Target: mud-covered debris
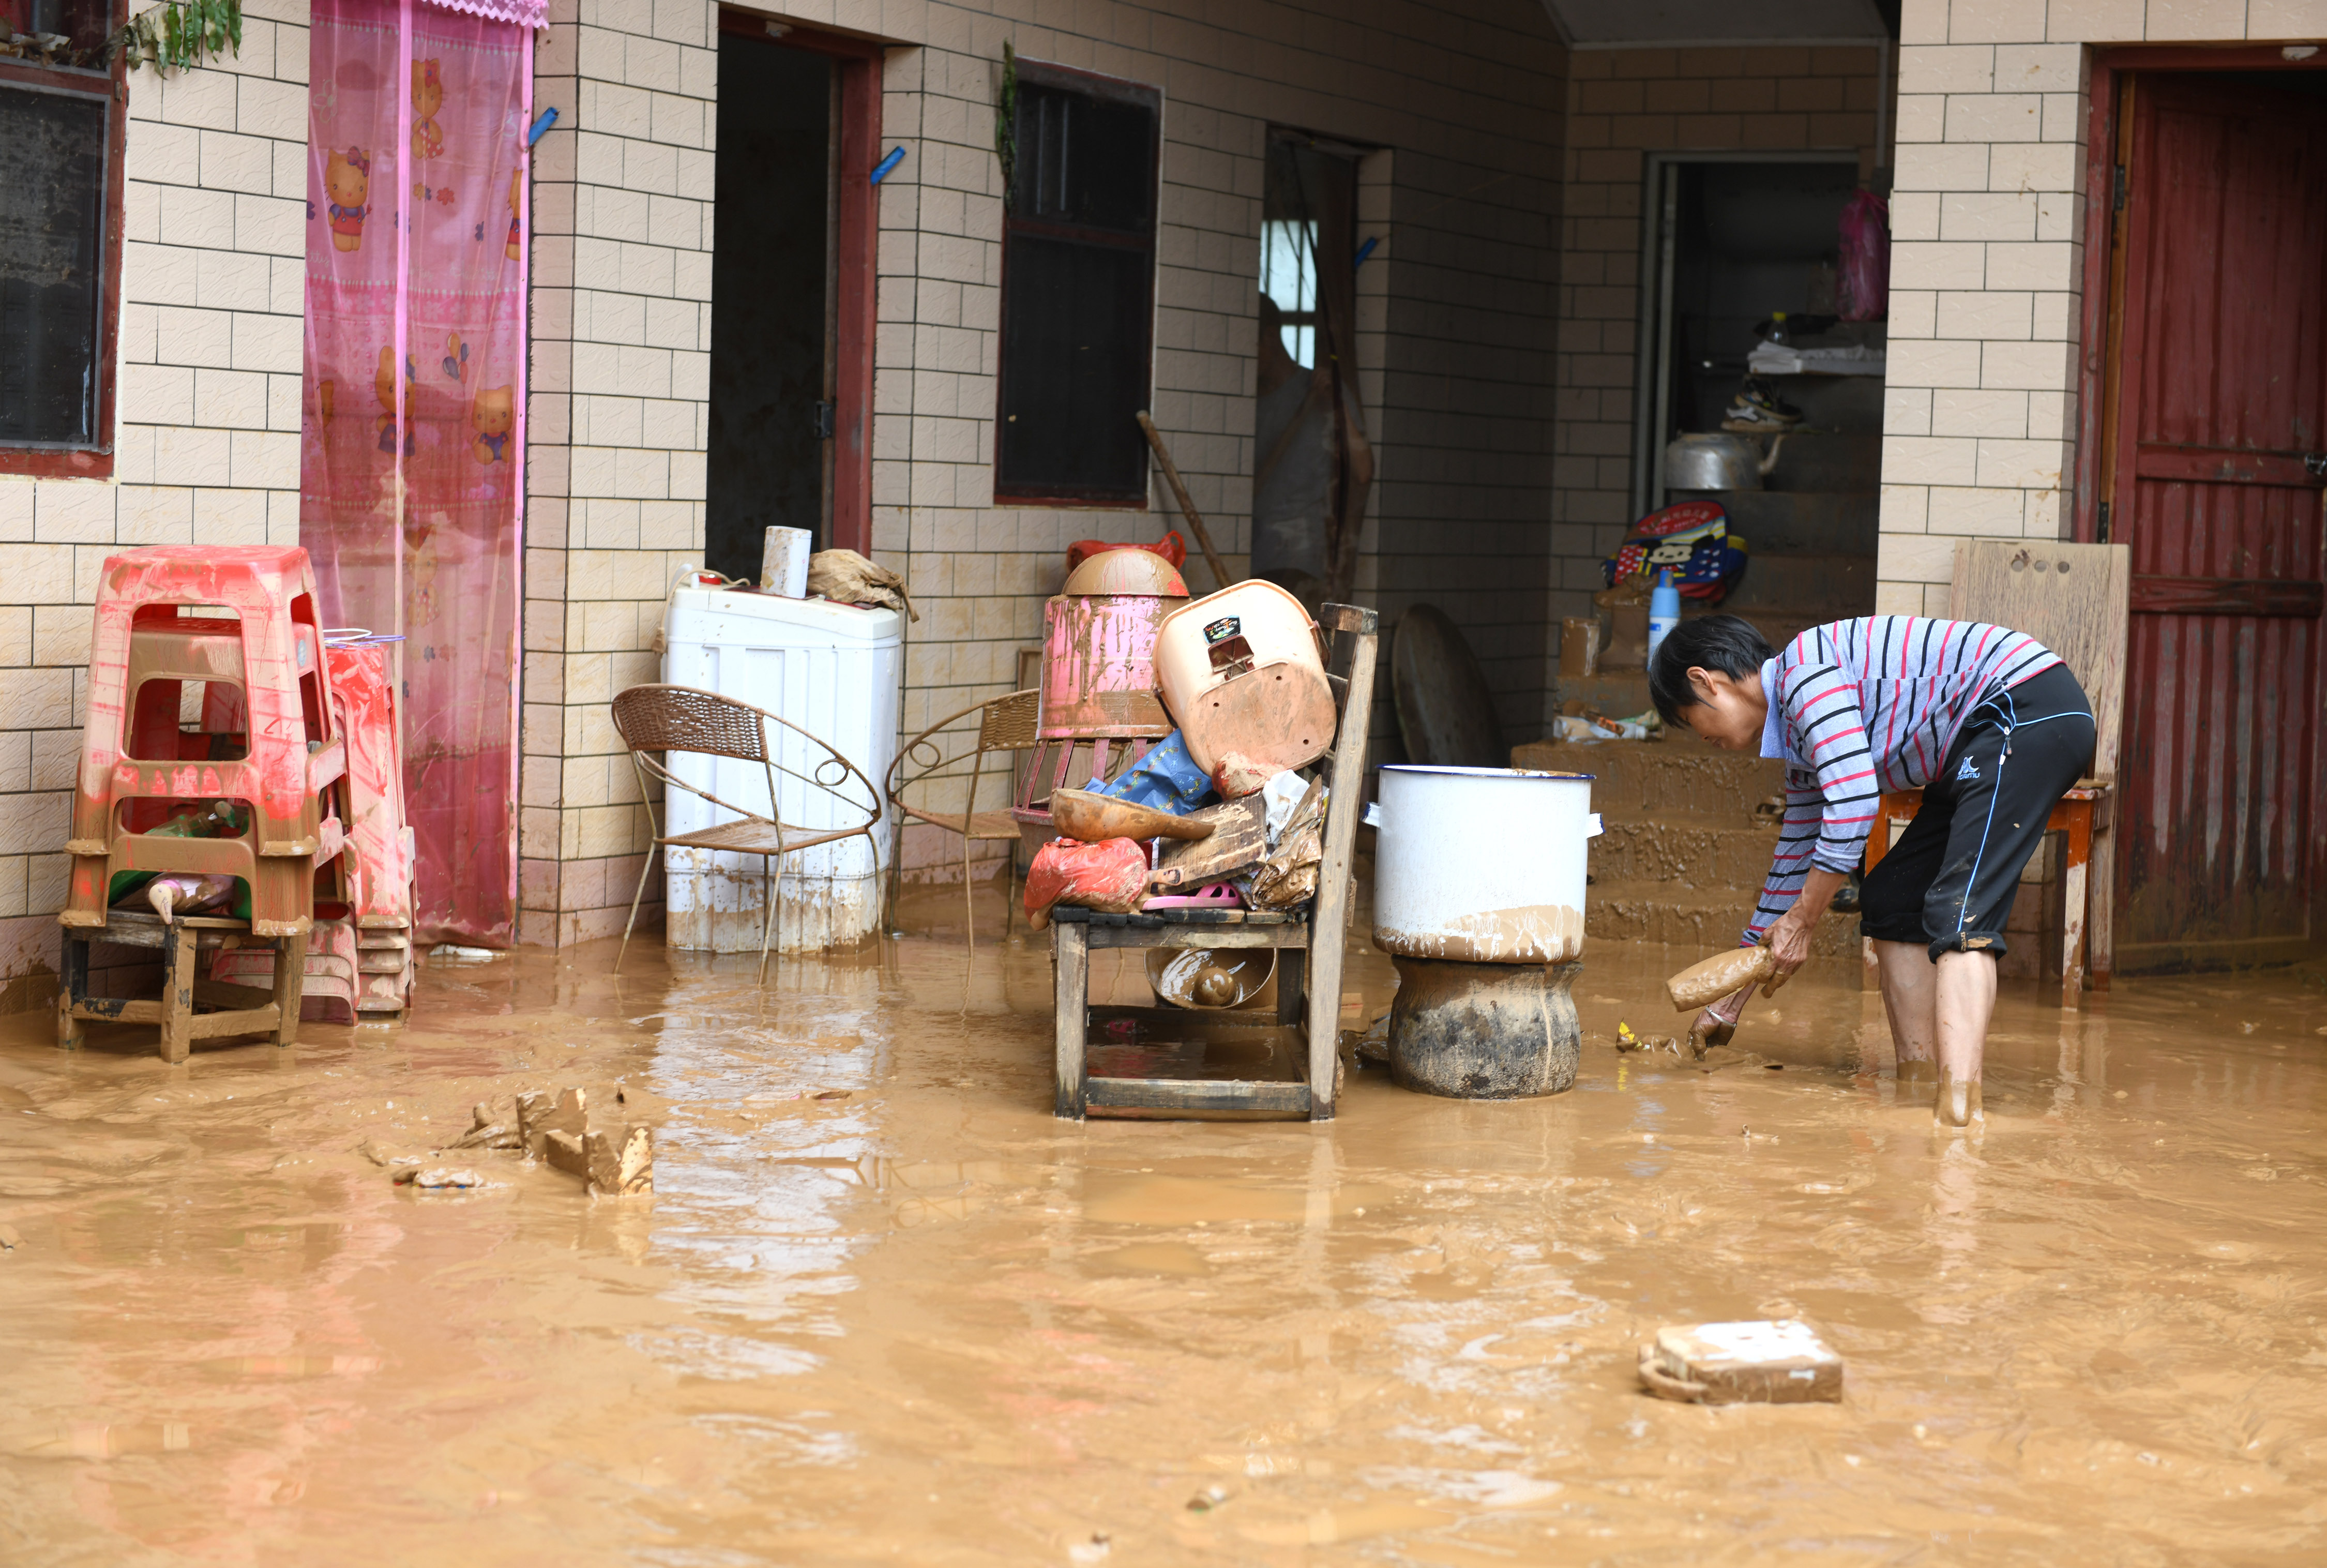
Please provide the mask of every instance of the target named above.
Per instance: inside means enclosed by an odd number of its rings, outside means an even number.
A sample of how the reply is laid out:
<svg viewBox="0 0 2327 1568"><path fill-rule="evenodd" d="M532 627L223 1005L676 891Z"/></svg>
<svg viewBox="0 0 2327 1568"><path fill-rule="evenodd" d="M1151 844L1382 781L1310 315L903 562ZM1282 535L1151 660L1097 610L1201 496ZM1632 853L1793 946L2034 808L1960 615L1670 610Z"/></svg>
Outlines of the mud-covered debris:
<svg viewBox="0 0 2327 1568"><path fill-rule="evenodd" d="M652 1129L630 1124L617 1115L592 1113L589 1090L568 1087L552 1099L546 1092L520 1096L517 1104L521 1141L527 1152L555 1168L580 1178L593 1195L635 1196L652 1193ZM610 1097L617 1106L628 1104L619 1087Z"/></svg>
<svg viewBox="0 0 2327 1568"><path fill-rule="evenodd" d="M652 1192L653 1135L650 1127L631 1125L619 1131L595 1126L587 1134L584 1144L589 1187L593 1193L614 1196L629 1196Z"/></svg>
<svg viewBox="0 0 2327 1568"><path fill-rule="evenodd" d="M462 1168L407 1166L396 1168L392 1179L395 1183L429 1190L473 1189L483 1184L475 1171Z"/></svg>
<svg viewBox="0 0 2327 1568"><path fill-rule="evenodd" d="M1193 1512L1207 1512L1223 1504L1230 1495L1222 1488L1216 1485L1205 1488L1188 1501L1185 1507Z"/></svg>
<svg viewBox="0 0 2327 1568"><path fill-rule="evenodd" d="M378 1166L393 1170L414 1167L425 1163L426 1156L418 1153L389 1149L368 1138L360 1143L355 1151Z"/></svg>
<svg viewBox="0 0 2327 1568"><path fill-rule="evenodd" d="M1069 1548L1068 1555L1071 1561L1081 1563L1095 1563L1104 1559L1111 1553L1111 1538L1106 1531L1094 1531L1087 1542L1075 1544Z"/></svg>
<svg viewBox="0 0 2327 1568"><path fill-rule="evenodd" d="M1628 1023L1619 1022L1615 1048L1620 1053L1637 1051L1681 1055L1682 1048L1678 1041L1671 1035L1640 1035L1632 1031Z"/></svg>
<svg viewBox="0 0 2327 1568"><path fill-rule="evenodd" d="M13 1251L23 1246L23 1238L20 1233L12 1227L0 1223L0 1251Z"/></svg>

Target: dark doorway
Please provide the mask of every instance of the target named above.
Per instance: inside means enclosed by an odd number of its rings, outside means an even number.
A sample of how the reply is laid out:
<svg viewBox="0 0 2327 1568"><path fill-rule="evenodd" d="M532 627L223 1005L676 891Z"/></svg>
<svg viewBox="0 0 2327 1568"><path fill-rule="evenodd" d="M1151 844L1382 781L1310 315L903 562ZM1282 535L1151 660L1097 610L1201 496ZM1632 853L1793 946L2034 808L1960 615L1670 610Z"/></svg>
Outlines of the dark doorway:
<svg viewBox="0 0 2327 1568"><path fill-rule="evenodd" d="M734 30L720 36L706 555L709 568L756 582L769 526L810 528L820 548L831 544L836 313L834 291L838 108L836 59Z"/></svg>
<svg viewBox="0 0 2327 1568"><path fill-rule="evenodd" d="M2118 78L2116 192L2098 528L2130 548L2133 574L2125 720L2117 966L2121 970L2212 966L2302 957L2314 942L2322 558L2321 473L2327 453L2327 105L2313 79L2145 71Z"/></svg>

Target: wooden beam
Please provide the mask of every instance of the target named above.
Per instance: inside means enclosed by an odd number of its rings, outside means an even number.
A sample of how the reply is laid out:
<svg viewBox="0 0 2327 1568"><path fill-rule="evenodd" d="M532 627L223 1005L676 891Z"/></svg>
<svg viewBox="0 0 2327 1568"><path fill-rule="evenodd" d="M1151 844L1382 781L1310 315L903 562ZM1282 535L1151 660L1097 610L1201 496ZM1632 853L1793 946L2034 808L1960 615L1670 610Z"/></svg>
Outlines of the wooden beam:
<svg viewBox="0 0 2327 1568"><path fill-rule="evenodd" d="M1335 626L1348 630L1354 642L1349 676L1349 695L1343 706L1332 766L1322 857L1313 913L1308 975L1309 1113L1313 1120L1332 1119L1344 951L1352 891L1350 885L1354 843L1365 778L1365 757L1378 650L1378 616L1360 606L1328 605L1323 613Z"/></svg>
<svg viewBox="0 0 2327 1568"><path fill-rule="evenodd" d="M1088 1081L1088 1105L1093 1109L1186 1111L1258 1111L1304 1116L1313 1114L1310 1085L1294 1082L1229 1079L1182 1079L1093 1078Z"/></svg>
<svg viewBox="0 0 2327 1568"><path fill-rule="evenodd" d="M1088 1011L1089 926L1079 921L1052 923L1055 993L1054 1116L1080 1121L1085 1115Z"/></svg>

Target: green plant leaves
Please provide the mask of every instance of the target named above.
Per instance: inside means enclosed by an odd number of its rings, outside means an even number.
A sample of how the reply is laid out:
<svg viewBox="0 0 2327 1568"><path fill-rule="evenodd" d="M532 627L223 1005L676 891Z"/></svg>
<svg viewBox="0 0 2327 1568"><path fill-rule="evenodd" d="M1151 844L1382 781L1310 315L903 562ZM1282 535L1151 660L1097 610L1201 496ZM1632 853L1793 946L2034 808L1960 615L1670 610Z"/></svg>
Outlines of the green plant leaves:
<svg viewBox="0 0 2327 1568"><path fill-rule="evenodd" d="M164 4L140 13L107 39L103 51L107 61L126 60L131 71L144 65L159 70L186 70L230 54L238 55L243 31L241 0L164 0Z"/></svg>

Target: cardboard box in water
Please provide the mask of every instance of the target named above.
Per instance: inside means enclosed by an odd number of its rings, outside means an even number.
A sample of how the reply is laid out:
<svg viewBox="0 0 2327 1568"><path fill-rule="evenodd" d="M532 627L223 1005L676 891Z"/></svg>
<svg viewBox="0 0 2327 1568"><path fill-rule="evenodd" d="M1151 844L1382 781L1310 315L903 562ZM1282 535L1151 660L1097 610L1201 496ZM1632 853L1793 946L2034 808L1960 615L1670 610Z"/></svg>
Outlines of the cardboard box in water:
<svg viewBox="0 0 2327 1568"><path fill-rule="evenodd" d="M1664 1397L1706 1404L1838 1402L1842 1397L1843 1359L1807 1324L1796 1320L1721 1322L1660 1328L1654 1343L1640 1349L1640 1375L1651 1391Z"/></svg>

